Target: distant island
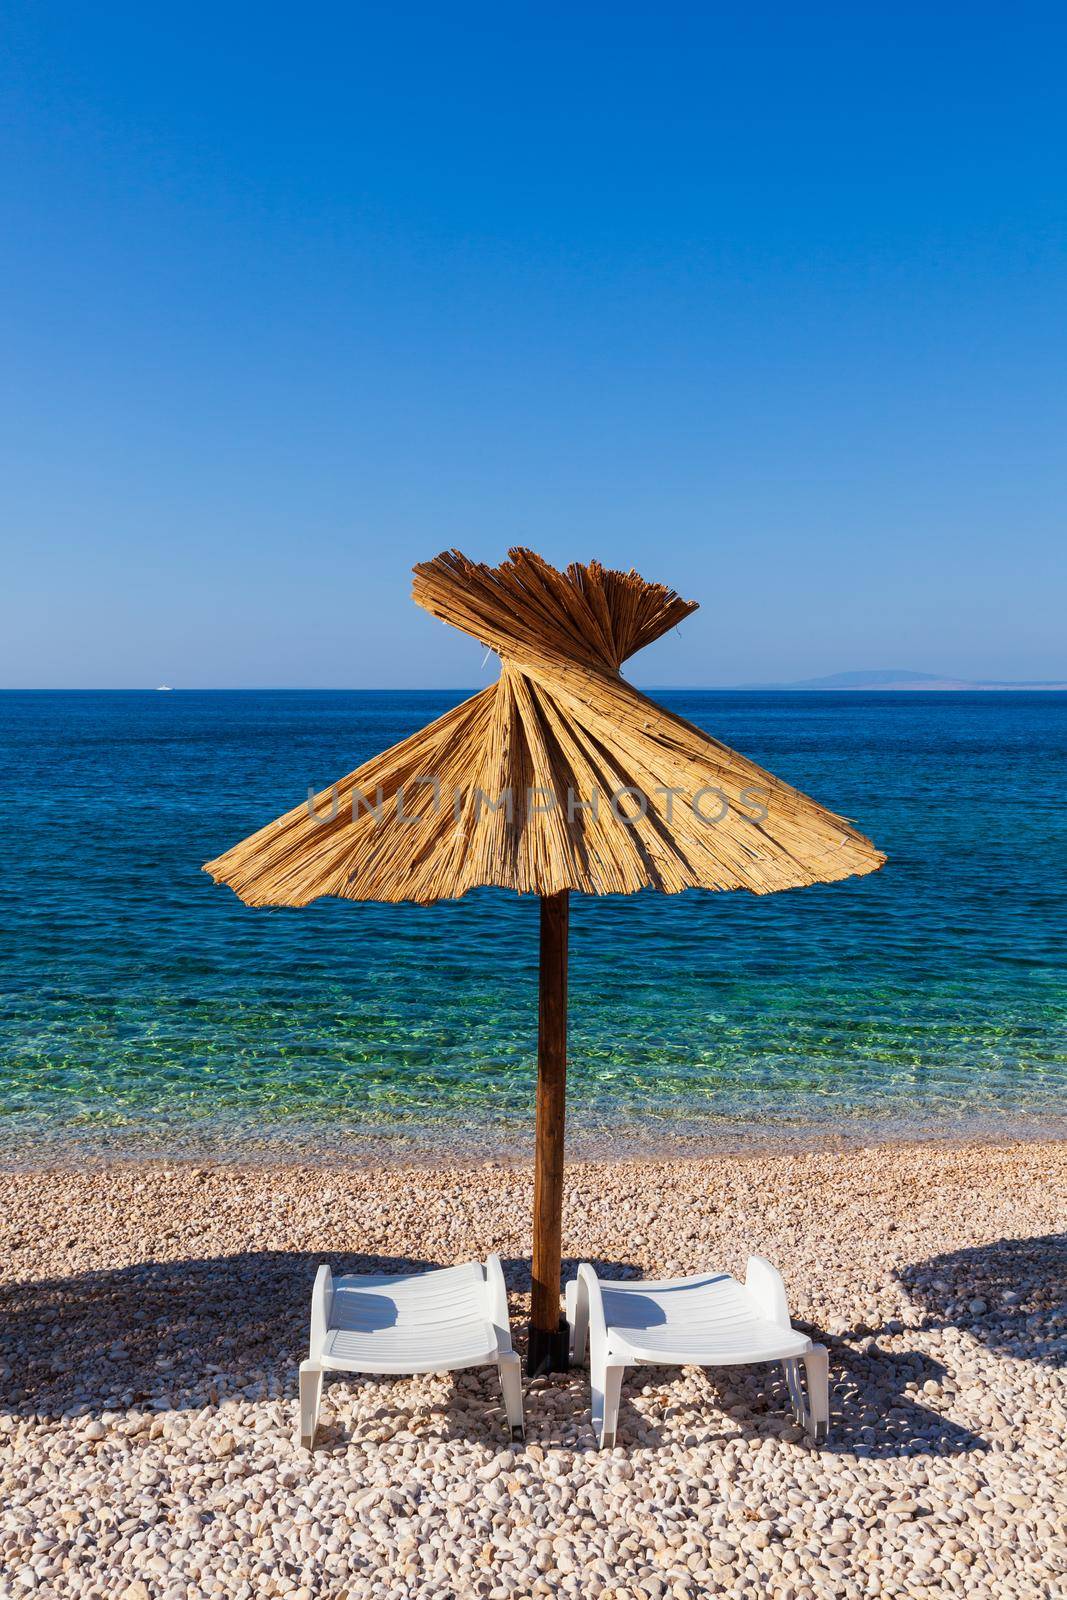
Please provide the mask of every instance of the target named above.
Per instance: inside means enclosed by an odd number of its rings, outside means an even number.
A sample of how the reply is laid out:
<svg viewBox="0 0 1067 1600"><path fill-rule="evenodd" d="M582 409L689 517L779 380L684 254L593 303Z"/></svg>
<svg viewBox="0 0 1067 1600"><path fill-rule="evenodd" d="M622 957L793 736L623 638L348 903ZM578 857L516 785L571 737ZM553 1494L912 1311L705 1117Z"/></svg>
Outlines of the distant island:
<svg viewBox="0 0 1067 1600"><path fill-rule="evenodd" d="M1067 681L976 681L951 678L903 669L880 669L869 671L852 671L790 682L735 684L737 689L750 690L842 691L953 691L957 692L988 691L1067 691Z"/></svg>

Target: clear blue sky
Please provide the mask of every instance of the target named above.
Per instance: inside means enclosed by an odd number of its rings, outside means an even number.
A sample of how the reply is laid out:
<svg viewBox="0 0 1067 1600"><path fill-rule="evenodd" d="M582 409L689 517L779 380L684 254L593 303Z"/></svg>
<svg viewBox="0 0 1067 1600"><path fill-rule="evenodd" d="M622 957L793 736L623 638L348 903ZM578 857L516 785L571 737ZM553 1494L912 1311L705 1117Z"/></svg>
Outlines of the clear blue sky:
<svg viewBox="0 0 1067 1600"><path fill-rule="evenodd" d="M1067 36L1062 6L556 5L62 6L24 1L4 8L0 90L0 532L0 685L15 686L465 685L482 682L481 651L417 612L408 599L409 565L453 543L486 560L523 541L557 561L594 556L672 583L704 608L633 667L639 683L719 684L889 665L977 677L1066 678Z"/></svg>

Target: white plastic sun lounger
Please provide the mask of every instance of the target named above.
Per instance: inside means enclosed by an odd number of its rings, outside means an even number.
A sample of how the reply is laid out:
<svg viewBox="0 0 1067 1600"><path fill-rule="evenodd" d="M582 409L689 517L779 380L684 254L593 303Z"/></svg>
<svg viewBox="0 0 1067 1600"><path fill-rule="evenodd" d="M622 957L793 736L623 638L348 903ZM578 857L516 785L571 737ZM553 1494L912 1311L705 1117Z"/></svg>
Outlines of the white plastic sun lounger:
<svg viewBox="0 0 1067 1600"><path fill-rule="evenodd" d="M505 1284L499 1259L494 1253L483 1263L477 1262L405 1275L352 1275L333 1278L329 1266L320 1265L313 1287L309 1357L301 1363L299 1375L300 1442L305 1449L313 1449L324 1371L372 1374L410 1374L456 1370L486 1364L498 1365L506 1413L513 1442L524 1438L520 1359L512 1350Z"/></svg>
<svg viewBox="0 0 1067 1600"><path fill-rule="evenodd" d="M627 1365L695 1365L713 1367L779 1360L783 1366L795 1417L819 1443L826 1438L828 1427L828 1352L791 1325L783 1280L775 1267L762 1256L750 1256L744 1285L725 1272L663 1281L600 1281L591 1265L583 1263L566 1289L567 1316L572 1330L571 1359L576 1364L585 1361L587 1339L591 1374L593 1422L603 1448L614 1447L622 1376ZM807 1399L800 1380L800 1362L806 1370Z"/></svg>

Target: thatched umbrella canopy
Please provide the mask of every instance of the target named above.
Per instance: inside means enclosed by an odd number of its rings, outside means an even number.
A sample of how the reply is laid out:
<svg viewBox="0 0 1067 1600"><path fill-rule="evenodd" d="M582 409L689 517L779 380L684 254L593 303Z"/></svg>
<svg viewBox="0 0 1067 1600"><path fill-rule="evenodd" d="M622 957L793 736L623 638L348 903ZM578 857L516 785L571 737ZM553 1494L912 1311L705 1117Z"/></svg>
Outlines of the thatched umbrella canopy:
<svg viewBox="0 0 1067 1600"><path fill-rule="evenodd" d="M516 549L494 569L452 550L414 568L413 599L435 616L480 640L501 658L498 682L209 862L205 869L252 906L303 906L321 896L427 904L486 884L541 896L541 954L531 1372L565 1364L559 1318L565 1060L568 893L746 889L759 894L874 872L886 859L853 825L633 689L619 674L622 663L697 608L666 587L592 563L557 571L530 550Z"/></svg>

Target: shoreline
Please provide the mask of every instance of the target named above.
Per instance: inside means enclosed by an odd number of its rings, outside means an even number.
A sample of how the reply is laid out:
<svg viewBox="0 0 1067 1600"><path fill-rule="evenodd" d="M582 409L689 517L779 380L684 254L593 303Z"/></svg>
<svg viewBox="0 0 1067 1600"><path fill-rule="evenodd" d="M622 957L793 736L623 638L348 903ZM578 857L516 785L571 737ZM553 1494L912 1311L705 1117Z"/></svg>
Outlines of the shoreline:
<svg viewBox="0 0 1067 1600"><path fill-rule="evenodd" d="M156 1139L115 1129L102 1139L100 1129L0 1135L0 1173L99 1170L103 1168L221 1167L235 1170L285 1168L353 1170L527 1165L533 1160L533 1111L527 1123L420 1126L410 1131L316 1124L289 1125L274 1138L260 1124L188 1138L170 1126ZM651 1128L571 1125L567 1132L567 1163L656 1164L727 1157L816 1153L831 1154L889 1146L899 1148L1052 1144L1067 1141L1067 1112L943 1119L875 1118L864 1115L822 1123L740 1123L735 1119L658 1122Z"/></svg>

